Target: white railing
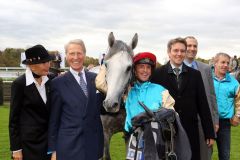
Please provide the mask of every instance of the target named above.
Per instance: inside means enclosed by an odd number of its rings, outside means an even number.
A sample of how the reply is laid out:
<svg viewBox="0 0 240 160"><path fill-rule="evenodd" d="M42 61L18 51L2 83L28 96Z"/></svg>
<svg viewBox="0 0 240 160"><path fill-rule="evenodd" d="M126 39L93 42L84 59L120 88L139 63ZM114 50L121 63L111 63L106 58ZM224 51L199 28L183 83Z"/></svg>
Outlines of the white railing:
<svg viewBox="0 0 240 160"><path fill-rule="evenodd" d="M25 68L19 67L0 67L0 77L3 78L15 78L25 73ZM62 70L67 70L70 68L62 68Z"/></svg>

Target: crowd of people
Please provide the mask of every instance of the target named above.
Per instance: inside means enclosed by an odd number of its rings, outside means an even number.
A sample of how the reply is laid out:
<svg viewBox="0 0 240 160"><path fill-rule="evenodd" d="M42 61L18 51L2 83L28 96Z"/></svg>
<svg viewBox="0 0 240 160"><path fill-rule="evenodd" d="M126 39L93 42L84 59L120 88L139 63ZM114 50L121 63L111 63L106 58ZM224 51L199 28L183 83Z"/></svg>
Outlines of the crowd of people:
<svg viewBox="0 0 240 160"><path fill-rule="evenodd" d="M103 145L104 141L103 132L100 115L104 94L98 91L95 82L96 74L84 69L83 63L86 55L86 50L84 42L80 39L76 39L68 42L65 46L66 60L70 67L69 71L58 76L49 74L50 62L52 59L47 50L41 45L36 45L30 48L25 51L26 59L22 63L26 65L26 72L14 81L11 88L11 95L9 124L10 146L13 160L95 160L100 159L103 155ZM239 82L229 73L238 70L238 60L235 55L232 59L227 53L217 53L214 58L212 65L205 64L196 60L196 56L198 51L198 42L196 38L192 36L172 39L167 43L167 52L169 59L168 63L156 69L156 57L153 53L147 52L143 52L136 54L133 58L133 73L135 80L130 89L125 102L126 116L125 129L130 135L134 130L132 119L145 111L139 102L145 104L152 111L156 112L162 108L167 108L172 110L177 113L190 145L191 153L190 160L211 160L212 156L212 148L215 141L217 145L219 160L230 160L230 144L231 126L238 126L240 123L240 87ZM100 61L101 65L105 65L103 60Z"/></svg>

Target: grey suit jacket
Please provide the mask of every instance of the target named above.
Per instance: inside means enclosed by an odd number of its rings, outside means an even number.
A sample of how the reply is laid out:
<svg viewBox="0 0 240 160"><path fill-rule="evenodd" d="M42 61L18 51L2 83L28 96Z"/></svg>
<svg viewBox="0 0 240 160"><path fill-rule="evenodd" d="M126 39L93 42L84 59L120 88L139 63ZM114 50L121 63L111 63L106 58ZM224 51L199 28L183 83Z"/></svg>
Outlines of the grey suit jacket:
<svg viewBox="0 0 240 160"><path fill-rule="evenodd" d="M214 87L211 68L210 66L204 63L197 61L196 61L198 68L198 69L201 73L201 74L203 81L207 98L208 102L212 117L213 123L214 125L219 123L218 107L217 106L216 97Z"/></svg>

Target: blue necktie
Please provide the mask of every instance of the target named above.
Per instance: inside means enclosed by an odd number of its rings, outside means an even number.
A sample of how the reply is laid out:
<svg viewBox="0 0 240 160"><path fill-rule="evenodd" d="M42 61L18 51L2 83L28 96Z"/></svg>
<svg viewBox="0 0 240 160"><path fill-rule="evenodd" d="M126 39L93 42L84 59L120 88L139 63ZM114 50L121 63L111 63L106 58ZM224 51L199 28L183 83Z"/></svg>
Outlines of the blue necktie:
<svg viewBox="0 0 240 160"><path fill-rule="evenodd" d="M81 72L79 73L80 81L80 85L85 95L88 97L87 85L86 84L83 78L83 76Z"/></svg>
<svg viewBox="0 0 240 160"><path fill-rule="evenodd" d="M195 68L194 64L191 64L191 68L195 69Z"/></svg>

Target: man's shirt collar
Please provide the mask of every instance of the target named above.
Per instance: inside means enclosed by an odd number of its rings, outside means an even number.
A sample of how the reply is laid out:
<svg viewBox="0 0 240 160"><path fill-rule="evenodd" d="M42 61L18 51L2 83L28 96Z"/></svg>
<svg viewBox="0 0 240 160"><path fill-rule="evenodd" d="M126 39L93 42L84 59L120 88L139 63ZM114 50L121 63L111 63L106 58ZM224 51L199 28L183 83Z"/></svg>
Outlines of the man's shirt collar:
<svg viewBox="0 0 240 160"><path fill-rule="evenodd" d="M187 64L187 66L192 68L198 70L198 67L196 61L192 61L190 64L185 58L184 62L186 66Z"/></svg>
<svg viewBox="0 0 240 160"><path fill-rule="evenodd" d="M84 80L87 85L87 83L86 74L84 68L83 69L79 72L76 71L70 67L70 71L73 75L79 84L80 76L79 78L79 73L81 72Z"/></svg>

